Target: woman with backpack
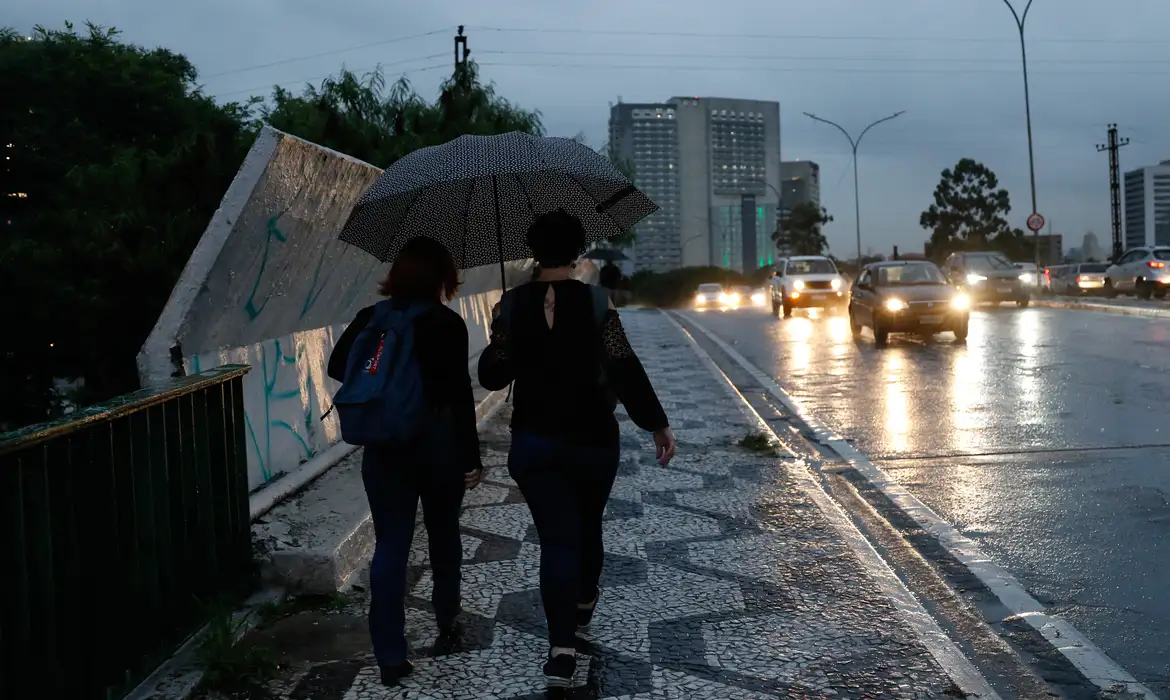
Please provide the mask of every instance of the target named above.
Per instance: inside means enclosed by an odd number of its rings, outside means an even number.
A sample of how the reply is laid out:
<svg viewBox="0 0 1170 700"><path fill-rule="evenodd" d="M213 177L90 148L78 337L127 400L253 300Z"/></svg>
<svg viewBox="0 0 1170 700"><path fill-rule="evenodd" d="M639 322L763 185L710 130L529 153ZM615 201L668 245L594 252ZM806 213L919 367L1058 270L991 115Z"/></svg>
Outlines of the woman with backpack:
<svg viewBox="0 0 1170 700"><path fill-rule="evenodd" d="M599 598L599 581L603 563L602 518L619 465L619 428L614 412L619 399L636 426L653 433L658 462L664 467L675 454L676 444L666 416L641 363L635 355L605 289L588 285L572 279L573 266L585 248L585 232L580 220L561 210L537 217L527 232L527 241L542 272L536 280L505 293L494 314L490 345L481 355L478 369L481 386L497 391L514 382L509 471L526 500L536 526L541 549L540 588L548 625L550 649L543 671L550 687L567 687L574 673L576 633L589 627Z"/></svg>
<svg viewBox="0 0 1170 700"><path fill-rule="evenodd" d="M375 550L370 570L371 601L369 615L370 633L383 684L392 686L414 669L407 657L404 605L407 562L414 532L416 508L421 498L433 577L432 600L440 633L435 649L452 646L458 634L462 549L458 523L464 492L478 485L482 472L473 393L468 368L468 334L464 320L444 303L455 296L459 277L452 256L440 243L421 237L407 241L377 291L390 299L361 310L339 339L329 359L328 375L343 383L334 401L341 420L343 440L364 446L362 476L375 531Z"/></svg>

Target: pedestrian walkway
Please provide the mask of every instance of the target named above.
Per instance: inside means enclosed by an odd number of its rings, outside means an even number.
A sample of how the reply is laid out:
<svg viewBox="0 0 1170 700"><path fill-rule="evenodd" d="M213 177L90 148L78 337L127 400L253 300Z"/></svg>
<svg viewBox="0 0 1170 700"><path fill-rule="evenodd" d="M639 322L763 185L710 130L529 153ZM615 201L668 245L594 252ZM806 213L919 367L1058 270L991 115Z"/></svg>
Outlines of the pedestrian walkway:
<svg viewBox="0 0 1170 700"><path fill-rule="evenodd" d="M794 459L771 457L738 445L754 426L741 402L698 356L683 333L662 312L623 310L623 320L680 438L679 455L666 470L654 463L650 438L623 420L623 460L605 520L606 564L599 608L569 697L641 700L676 698L950 698L962 695L806 491L795 471L807 467ZM408 633L418 657L414 674L395 690L380 686L364 632L364 593L354 592L347 603L305 619L288 618L259 633L285 652L283 675L270 685L271 697L331 700L431 699L436 700L515 700L546 697L539 666L547 650L538 586L539 547L527 508L504 466L507 446L506 409L485 427L486 483L468 495L463 515L465 632L460 647L445 655L430 656L436 630L428 606L430 578L425 559L425 533L416 536L409 578Z"/></svg>

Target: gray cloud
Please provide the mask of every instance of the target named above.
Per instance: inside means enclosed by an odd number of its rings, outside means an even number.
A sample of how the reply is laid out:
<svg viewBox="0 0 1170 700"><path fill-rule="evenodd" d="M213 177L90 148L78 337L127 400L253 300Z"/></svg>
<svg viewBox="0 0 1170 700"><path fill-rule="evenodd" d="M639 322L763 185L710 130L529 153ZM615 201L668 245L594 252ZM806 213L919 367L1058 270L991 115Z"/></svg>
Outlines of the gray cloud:
<svg viewBox="0 0 1170 700"><path fill-rule="evenodd" d="M342 64L361 71L383 63L389 75L405 71L422 94L433 95L450 62L454 25L468 24L472 55L505 97L542 111L551 134L584 134L595 144L604 140L610 100L655 100L685 94L773 99L781 102L783 157L817 160L822 166L824 202L837 219L828 232L832 248L847 254L853 247L853 197L848 144L837 131L801 116L806 110L838 122L855 133L871 120L904 109L907 114L868 133L861 149L861 205L866 246L883 252L896 243L904 250L920 249L925 233L916 224L941 171L963 156L977 158L993 168L1013 196L1012 222L1021 227L1030 207L1018 42L1010 14L1000 0L822 0L816 3L764 3L747 0L696 1L600 0L590 3L537 0L449 0L443 3L289 0L160 3L143 0L40 0L7 10L5 20L20 29L88 20L120 27L130 42L166 46L189 56L200 69L208 93L239 100L274 83L292 85L332 73ZM1089 0L1035 0L1028 27L1039 208L1074 245L1088 228L1108 237L1107 160L1093 148L1105 138L1105 123L1116 121L1134 142L1122 152L1123 169L1170 159L1166 114L1170 99L1160 87L1170 72L1170 5L1161 0L1131 0L1121 5ZM556 28L577 33L503 32L487 28ZM376 43L380 45L301 60L292 59ZM693 36L659 36L637 32L685 32ZM433 31L437 34L395 42L387 40ZM626 36L595 31L630 31Z"/></svg>

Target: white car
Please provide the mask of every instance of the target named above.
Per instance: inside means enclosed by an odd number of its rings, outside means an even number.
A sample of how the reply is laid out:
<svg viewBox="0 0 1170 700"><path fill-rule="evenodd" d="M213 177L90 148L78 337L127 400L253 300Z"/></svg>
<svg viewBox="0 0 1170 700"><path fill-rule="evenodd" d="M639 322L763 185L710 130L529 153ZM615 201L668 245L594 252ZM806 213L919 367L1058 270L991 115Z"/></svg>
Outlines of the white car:
<svg viewBox="0 0 1170 700"><path fill-rule="evenodd" d="M848 302L846 282L831 259L823 256L793 256L779 261L771 283L772 311L777 316L790 317L794 308L843 308Z"/></svg>
<svg viewBox="0 0 1170 700"><path fill-rule="evenodd" d="M1165 297L1170 284L1170 247L1162 246L1133 248L1124 254L1105 271L1104 293L1111 297L1121 294L1132 294L1140 298L1148 299L1152 296L1161 299Z"/></svg>

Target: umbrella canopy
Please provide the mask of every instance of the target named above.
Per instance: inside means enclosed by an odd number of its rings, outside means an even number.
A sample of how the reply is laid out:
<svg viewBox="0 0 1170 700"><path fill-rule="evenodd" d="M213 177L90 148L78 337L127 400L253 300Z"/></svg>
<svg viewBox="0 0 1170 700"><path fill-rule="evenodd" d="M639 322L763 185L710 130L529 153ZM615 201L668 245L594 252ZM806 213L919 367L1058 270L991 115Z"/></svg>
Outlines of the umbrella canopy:
<svg viewBox="0 0 1170 700"><path fill-rule="evenodd" d="M584 257L587 259L598 260L610 263L621 261L630 260L622 251L611 248L595 248L587 253Z"/></svg>
<svg viewBox="0 0 1170 700"><path fill-rule="evenodd" d="M536 137L518 131L496 136L461 136L447 143L414 151L387 168L361 197L340 234L340 240L356 246L385 262L393 260L405 242L417 236L431 237L446 246L461 269L530 258L532 254L525 241L526 231L536 216L562 208L583 222L589 244L618 235L659 208L600 154L570 138Z"/></svg>

